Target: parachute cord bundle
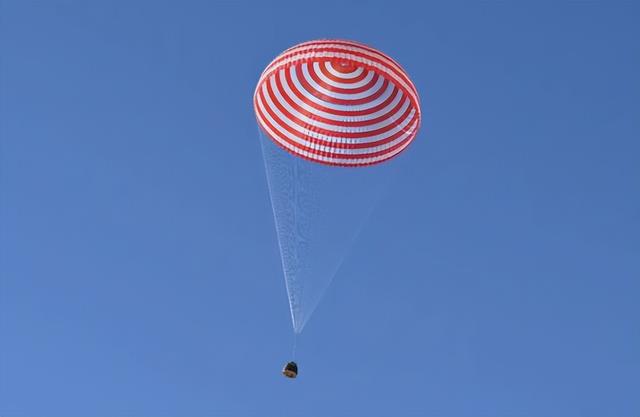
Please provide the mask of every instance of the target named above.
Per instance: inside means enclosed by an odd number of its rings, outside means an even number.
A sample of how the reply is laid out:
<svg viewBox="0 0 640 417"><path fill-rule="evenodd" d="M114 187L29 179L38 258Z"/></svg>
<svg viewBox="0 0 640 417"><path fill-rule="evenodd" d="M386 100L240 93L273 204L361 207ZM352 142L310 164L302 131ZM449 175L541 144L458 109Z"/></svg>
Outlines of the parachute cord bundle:
<svg viewBox="0 0 640 417"><path fill-rule="evenodd" d="M283 244L281 234L279 233L278 220L274 192L268 158L268 150L262 132L258 126L257 131L261 146L262 154L270 200L276 228L276 233L279 250L281 254L281 260L283 271L285 275L285 284L287 295L289 302L290 312L295 331L296 325L296 317L294 312L296 307L294 301L294 295L293 290L290 286L290 282L286 274L287 271L283 254Z"/></svg>
<svg viewBox="0 0 640 417"><path fill-rule="evenodd" d="M294 332L293 337L292 357L292 361L293 359L295 362L296 356L297 338L298 334Z"/></svg>
<svg viewBox="0 0 640 417"><path fill-rule="evenodd" d="M294 333L300 333L313 313L338 272L367 221L391 182L396 165L393 160L383 164L358 169L328 166L300 158L279 148L268 136L258 129L277 238Z"/></svg>

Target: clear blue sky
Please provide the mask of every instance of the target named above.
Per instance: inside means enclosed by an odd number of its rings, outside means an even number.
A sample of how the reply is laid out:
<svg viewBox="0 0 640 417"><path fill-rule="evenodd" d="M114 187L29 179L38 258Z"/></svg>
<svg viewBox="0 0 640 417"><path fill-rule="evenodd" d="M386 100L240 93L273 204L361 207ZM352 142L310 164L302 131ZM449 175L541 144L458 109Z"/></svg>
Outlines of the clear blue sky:
<svg viewBox="0 0 640 417"><path fill-rule="evenodd" d="M640 416L640 168L640 7L635 2L546 2L536 5L495 2L444 4L299 2L277 5L199 1L4 1L0 9L0 411L2 417L407 416ZM277 53L298 42L327 36L354 39L382 49L402 63L421 92L424 116L422 132L401 160L403 168L394 187L378 205L299 342L300 380L286 381L278 371L291 352L291 326L251 98L260 71Z"/></svg>

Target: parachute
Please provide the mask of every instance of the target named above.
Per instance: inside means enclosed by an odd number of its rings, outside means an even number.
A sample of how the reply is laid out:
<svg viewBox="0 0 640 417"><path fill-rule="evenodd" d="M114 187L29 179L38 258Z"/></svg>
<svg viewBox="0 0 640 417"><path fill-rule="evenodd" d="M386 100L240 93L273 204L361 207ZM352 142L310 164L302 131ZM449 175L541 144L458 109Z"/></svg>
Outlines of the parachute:
<svg viewBox="0 0 640 417"><path fill-rule="evenodd" d="M389 178L387 162L399 155L413 142L420 127L421 115L417 90L406 73L397 62L378 50L357 42L342 40L320 40L302 43L287 49L270 63L260 76L254 95L254 108L259 130L294 331L301 332L330 283Z"/></svg>

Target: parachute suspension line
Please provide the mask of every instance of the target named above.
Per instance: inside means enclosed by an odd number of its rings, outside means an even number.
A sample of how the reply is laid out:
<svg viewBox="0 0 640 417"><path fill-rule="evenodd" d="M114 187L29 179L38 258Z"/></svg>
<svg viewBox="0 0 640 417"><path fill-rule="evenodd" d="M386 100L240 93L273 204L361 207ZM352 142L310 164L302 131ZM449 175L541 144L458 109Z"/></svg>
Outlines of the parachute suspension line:
<svg viewBox="0 0 640 417"><path fill-rule="evenodd" d="M295 159L293 165L292 197L293 203L293 232L295 236L297 230L298 214L298 161ZM299 324L298 320L300 316L300 308L299 301L296 296L299 290L299 283L296 281L293 286L289 295L290 301L291 312L293 320L294 334L298 331ZM298 245L293 245L293 254L296 266L298 263L299 256L298 249ZM289 277L287 277L287 281L289 281ZM294 272L295 277L296 272Z"/></svg>
<svg viewBox="0 0 640 417"><path fill-rule="evenodd" d="M299 265L300 261L300 244L299 226L300 216L298 212L300 199L299 166L300 162L297 158L293 160L292 202L293 200L293 230L294 238L299 242L293 248L293 256L295 260L295 265ZM300 290L301 282L295 282L294 288L291 289L290 298L290 304L292 312L294 332L294 335L300 331L303 323L299 322L303 313L301 310L300 300L296 296Z"/></svg>
<svg viewBox="0 0 640 417"><path fill-rule="evenodd" d="M292 351L292 360L295 361L296 352L297 340L298 333L296 332L294 332L293 344Z"/></svg>
<svg viewBox="0 0 640 417"><path fill-rule="evenodd" d="M295 237L297 238L298 226L298 204L299 200L298 179L298 161L299 160L295 159L293 165L293 185L292 190L293 194L292 198L293 202L293 232ZM298 245L295 245L294 250L295 248L294 256L297 264L299 257L298 249Z"/></svg>
<svg viewBox="0 0 640 417"><path fill-rule="evenodd" d="M282 255L283 252L282 243L278 229L279 228L274 199L273 189L271 177L267 160L268 156L267 155L268 150L266 149L262 132L258 126L257 130L263 157L263 160L269 193L270 201L274 218L275 227L279 250ZM292 289L289 288L289 280L287 276L287 269L284 261L284 257L281 256L281 261L283 272L285 276L285 286L289 303L291 317L293 326L295 332L296 326L296 321L294 313L294 308L291 297L292 293Z"/></svg>

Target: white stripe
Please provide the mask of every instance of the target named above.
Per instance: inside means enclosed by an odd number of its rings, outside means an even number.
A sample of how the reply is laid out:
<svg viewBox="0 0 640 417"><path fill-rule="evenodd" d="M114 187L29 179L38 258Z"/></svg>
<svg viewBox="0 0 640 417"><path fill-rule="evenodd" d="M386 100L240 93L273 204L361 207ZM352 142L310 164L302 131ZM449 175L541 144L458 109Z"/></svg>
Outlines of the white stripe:
<svg viewBox="0 0 640 417"><path fill-rule="evenodd" d="M308 147L317 151L353 156L363 159L365 157L359 156L382 151L389 149L410 138L409 141L413 140L411 137L415 132L417 125L417 120L412 125L403 135L391 142L380 145L374 147L355 149L334 148L329 146L325 146L304 140L297 137L284 130L280 124L273 120L273 118L267 113L263 113L275 127L282 142L287 142L283 139L283 135L292 140L299 145ZM266 129L272 131L264 122L264 120L258 115L262 126Z"/></svg>
<svg viewBox="0 0 640 417"><path fill-rule="evenodd" d="M320 140L329 144L334 143L363 144L370 143L386 139L403 130L415 116L415 109L412 109L407 116L398 124L389 130L383 133L362 138L351 138L336 136L332 136L313 131L306 127L297 124L282 113L274 104L269 96L270 95L265 95L266 103L275 115L288 126L305 136L309 136Z"/></svg>
<svg viewBox="0 0 640 417"><path fill-rule="evenodd" d="M372 58L376 58L383 61L398 72L409 78L403 68L401 68L399 64L381 52L368 50L355 44L349 44L335 43L329 40L328 42L316 43L312 45L298 45L298 48L292 48L279 56L278 58L299 53L307 50L310 48L328 48L341 49L345 51L356 52L366 55Z"/></svg>
<svg viewBox="0 0 640 417"><path fill-rule="evenodd" d="M394 87L391 82L388 85L384 93L376 99L364 104L354 105L345 105L337 104L325 101L317 97L310 92L301 84L296 75L293 66L290 71L290 75L295 87L306 99L324 107L336 110L345 111L357 111L366 110L375 107L383 102L392 92ZM383 80L382 76L380 79Z"/></svg>
<svg viewBox="0 0 640 417"><path fill-rule="evenodd" d="M379 77L373 86L367 90L357 93L340 93L327 89L316 82L311 76L309 72L308 64L304 63L301 68L305 79L316 91L333 98L345 100L353 100L366 99L380 90L385 81L384 77ZM295 71L295 67L290 67L291 72Z"/></svg>
<svg viewBox="0 0 640 417"><path fill-rule="evenodd" d="M300 112L289 104L282 96L275 82L275 77L271 77L270 82L272 90L278 102L289 112L309 125L318 127L338 133L362 133L382 128L391 124L400 118L411 104L410 100L406 98L402 106L394 113L388 114L386 119L380 122L371 124L364 126L357 126L351 127L325 123L315 119L310 118ZM263 83L262 91L265 96L269 95L266 83ZM340 121L344 122L349 121L349 117L343 117ZM396 102L400 100L396 98ZM392 106L389 110L393 109Z"/></svg>
<svg viewBox="0 0 640 417"><path fill-rule="evenodd" d="M342 121L364 121L374 119L388 113L392 109L395 107L404 95L400 89L396 89L395 97L387 106L375 112L364 115L352 116L342 116L322 111L311 106L306 102L300 99L291 89L285 78L285 70L280 70L278 75L274 74L270 79L273 87L273 80L279 75L281 83L284 89L284 93L298 106L309 112L331 120ZM390 83L389 88L388 88L379 99L380 103L384 102L391 94L393 87ZM356 111L360 110L360 106L344 106L346 111Z"/></svg>
<svg viewBox="0 0 640 417"><path fill-rule="evenodd" d="M260 78L259 83L268 77L274 71L284 65L287 65L302 60L306 60L312 58L338 58L347 59L366 65L376 68L383 72L393 79L398 84L402 86L417 104L419 102L418 98L414 91L413 86L410 86L387 67L376 62L371 61L367 59L347 53L321 52L315 52L311 51L311 52L291 56L281 62L278 63L277 67L269 66L265 71Z"/></svg>
<svg viewBox="0 0 640 417"><path fill-rule="evenodd" d="M320 48L329 48L340 49L344 51L357 52L372 58L376 58L386 63L408 79L410 79L404 70L399 64L389 57L377 51L371 51L357 45L346 42L346 44L335 43L331 41L327 41L325 42L316 42L312 44L301 44L296 47L291 48L278 56L274 61L281 58L311 51L312 52ZM324 52L315 52L320 56ZM268 66L275 65L273 63Z"/></svg>
<svg viewBox="0 0 640 417"><path fill-rule="evenodd" d="M413 138L406 141L403 145L392 151L375 157L361 158L351 158L345 159L328 157L314 154L303 149L300 149L295 146L290 144L270 129L268 125L265 124L261 116L257 112L256 115L261 125L267 132L273 140L277 141L280 145L293 152L313 160L321 162L355 166L375 163L391 158L404 150L413 140Z"/></svg>
<svg viewBox="0 0 640 417"><path fill-rule="evenodd" d="M318 62L313 62L313 68L316 75L321 78L323 82L336 87L347 89L353 89L361 87L365 85L372 79L375 74L375 71L368 71L367 75L361 80L356 82L346 83L336 81L326 76L320 67L322 65ZM356 77L341 77L342 73L335 71L329 61L325 61L323 66L333 75L342 79L350 79ZM364 71L364 67L358 67L360 74ZM345 75L355 74L356 72L350 73Z"/></svg>
<svg viewBox="0 0 640 417"><path fill-rule="evenodd" d="M333 75L339 78L346 79L352 79L357 77L364 71L364 67L357 67L355 71L349 73L345 73L335 70L331 64L331 61L325 61L325 68Z"/></svg>
<svg viewBox="0 0 640 417"><path fill-rule="evenodd" d="M310 137L325 142L328 147L332 147L331 145L336 143L353 144L366 144L375 142L386 139L401 131L406 132L406 126L414 119L415 109L412 109L407 117L400 123L388 131L381 134L369 136L365 138L351 138L332 136L322 134L301 126L292 121L282 113L273 103L268 94L265 95L266 103L271 111L284 123L290 128L298 132L303 136L299 138L286 130L281 132L291 139L298 142L302 141L306 144L304 137ZM282 127L279 123L275 122L269 112L267 112L262 101L262 97L258 96L258 102L261 109L267 118L275 125ZM311 145L306 146L313 147Z"/></svg>

